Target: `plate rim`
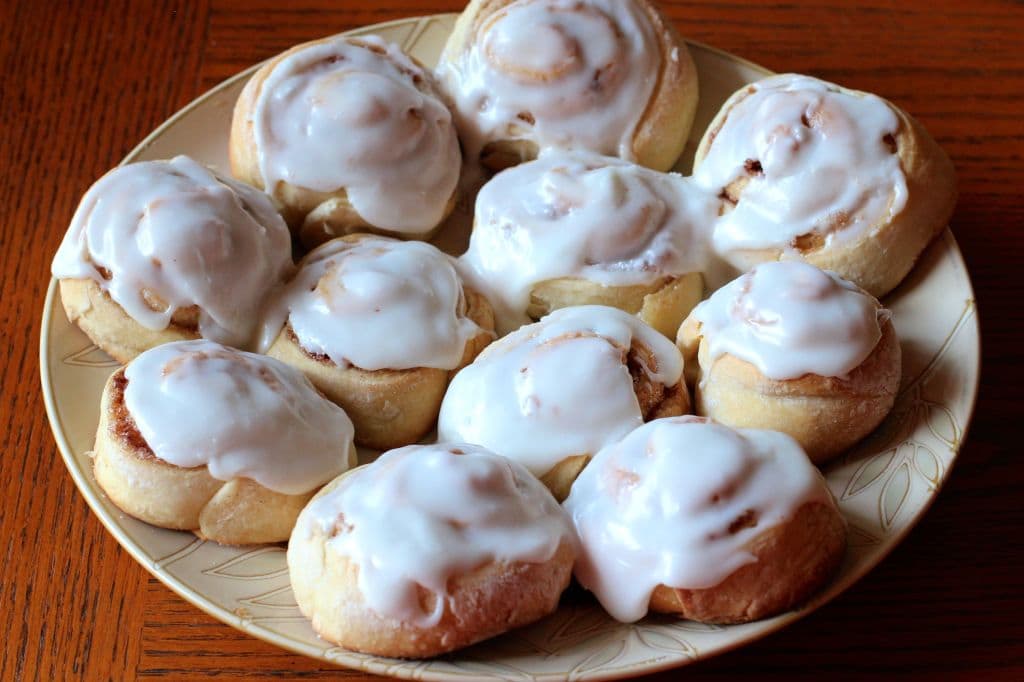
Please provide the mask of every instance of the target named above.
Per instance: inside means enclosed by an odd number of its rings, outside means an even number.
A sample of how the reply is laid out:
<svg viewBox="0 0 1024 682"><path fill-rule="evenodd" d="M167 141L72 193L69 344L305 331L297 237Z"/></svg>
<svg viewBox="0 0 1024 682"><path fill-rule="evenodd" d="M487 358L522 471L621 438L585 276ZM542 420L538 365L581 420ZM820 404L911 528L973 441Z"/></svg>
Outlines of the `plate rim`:
<svg viewBox="0 0 1024 682"><path fill-rule="evenodd" d="M391 661L415 665L415 661L373 657L366 660L339 662L318 655L301 642L283 634L248 625L242 617L215 603L167 571L160 570L135 540L127 534L103 505L99 493L93 490L65 435L56 403L48 357L51 323L58 300L58 280L51 275L45 294L41 320L39 355L40 378L48 424L64 463L78 491L109 534L144 569L182 599L226 625L268 644L328 665L407 679L440 680L460 679L442 672L387 665ZM885 560L919 524L943 490L958 460L974 419L980 385L982 358L982 337L974 287L965 259L950 228L946 227L928 244L931 249L940 240L944 241L947 254L963 273L969 297L963 317L954 328L950 338L961 330L960 326L971 322L978 349L971 374L962 433L955 447L950 448L951 458L935 488L912 519L886 538L886 546L871 560L845 575L840 574L820 592L798 608L760 622L766 627L738 636L735 640L703 652L694 659L681 654L676 658L644 664L625 670L606 670L584 675L585 679L598 680L623 679L677 668L724 654L772 635L821 608L845 592ZM268 59L250 66L218 83L187 103L162 122L119 161L117 166L131 163L182 119L222 91L251 76ZM413 16L357 27L327 37L370 32L426 19L450 20L458 16L458 11ZM752 61L699 41L684 39L687 43L767 75L776 73Z"/></svg>

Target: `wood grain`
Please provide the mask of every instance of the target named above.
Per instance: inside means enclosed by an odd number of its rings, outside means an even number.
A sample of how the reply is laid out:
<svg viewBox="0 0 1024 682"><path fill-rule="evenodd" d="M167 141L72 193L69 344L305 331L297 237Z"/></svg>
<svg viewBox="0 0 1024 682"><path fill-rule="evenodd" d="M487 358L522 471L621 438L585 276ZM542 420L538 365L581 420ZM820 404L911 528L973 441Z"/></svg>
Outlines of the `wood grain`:
<svg viewBox="0 0 1024 682"><path fill-rule="evenodd" d="M0 314L6 355L0 373L5 448L0 457L0 550L0 611L7 629L0 647L0 680L235 679L369 679L281 651L216 622L160 585L128 556L93 517L64 469L45 419L38 377L39 317L53 255L81 193L161 121L215 83L295 43L369 23L460 8L459 0L430 2L343 0L215 0L187 2L0 2L0 208L0 264ZM660 3L684 35L728 50L776 70L809 73L889 97L918 117L951 154L959 172L961 196L952 226L971 270L980 307L985 353L977 415L951 480L919 527L882 565L834 603L775 636L686 670L689 679L913 679L1024 679L1024 580L1024 473L1019 454L1023 375L1019 346L1024 323L1021 265L1024 261L1024 151L1022 120L1024 7L1016 2L833 2L764 4L755 0Z"/></svg>

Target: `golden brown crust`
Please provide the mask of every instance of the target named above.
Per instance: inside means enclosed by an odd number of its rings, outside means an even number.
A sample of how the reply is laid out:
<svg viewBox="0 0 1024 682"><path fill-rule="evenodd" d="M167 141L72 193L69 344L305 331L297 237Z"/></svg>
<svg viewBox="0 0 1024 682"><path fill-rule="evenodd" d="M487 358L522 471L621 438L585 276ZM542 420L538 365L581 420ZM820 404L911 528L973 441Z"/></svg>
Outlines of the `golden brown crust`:
<svg viewBox="0 0 1024 682"><path fill-rule="evenodd" d="M656 48L661 58L657 80L649 100L637 106L645 106L633 136L632 149L636 163L662 172L671 169L682 153L695 116L698 97L697 70L685 42L650 0L634 0L648 18L657 40ZM440 61L449 61L469 49L487 19L517 0L471 0L459 17L444 47ZM528 139L511 138L491 141L484 148L480 160L489 170L498 171L535 158L539 151L536 143Z"/></svg>
<svg viewBox="0 0 1024 682"><path fill-rule="evenodd" d="M299 512L313 494L287 495L269 490L251 480L241 479L225 482L212 477L205 467L183 468L157 458L143 438L124 404L124 392L127 382L123 367L110 376L103 392L93 461L95 478L111 501L127 514L146 522L164 528L193 531L199 536L222 544L239 545L270 543L287 540ZM356 465L356 452L353 446L349 453L349 466Z"/></svg>
<svg viewBox="0 0 1024 682"><path fill-rule="evenodd" d="M886 101L899 120L899 129L892 140L887 141L898 156L907 182L906 206L897 215L864 230L860 238L825 246L822 240L809 235L795 243L796 253L775 249L752 249L731 253L743 270L761 262L797 259L834 272L880 298L897 286L911 270L917 259L933 238L947 226L956 204L957 190L955 171L951 160L920 123L900 108ZM694 162L695 172L709 151L717 134L725 124L732 109L754 91L751 86L746 86L732 95L715 117L700 142ZM722 190L735 201L741 197L744 182L740 182ZM863 98L867 93L839 87L844 94Z"/></svg>
<svg viewBox="0 0 1024 682"><path fill-rule="evenodd" d="M432 627L420 627L383 617L368 607L358 585L358 567L330 550L323 535L315 533L309 538L293 537L289 544L288 563L293 592L300 609L312 622L314 630L323 638L346 648L381 656L413 658L432 657L461 648L535 621L553 612L557 607L560 596L569 583L575 552L568 543L562 543L552 558L543 563L493 562L451 579L448 588L448 602L439 623ZM434 595L421 589L422 605L429 611L433 605ZM319 495L327 494L337 486L341 476L323 489Z"/></svg>
<svg viewBox="0 0 1024 682"><path fill-rule="evenodd" d="M579 305L593 304L610 306L638 316L645 322L669 338L674 338L680 324L701 299L703 292L703 276L699 273L690 273L677 277L663 277L647 285L609 286L581 278L569 277L552 279L541 282L532 288L527 315L535 321L557 309Z"/></svg>
<svg viewBox="0 0 1024 682"><path fill-rule="evenodd" d="M198 309L194 306L176 312L168 326L162 330L151 330L138 323L93 280L83 279L59 279L59 287L63 306L69 321L76 325L100 348L112 357L122 363L127 363L146 350L168 342L199 338L198 323Z"/></svg>
<svg viewBox="0 0 1024 682"><path fill-rule="evenodd" d="M451 370L428 368L365 370L354 366L340 367L325 356L312 353L303 347L287 324L266 354L301 370L327 398L344 409L355 425L355 441L362 446L385 450L417 442L434 427L447 386L456 372L469 363L494 339L494 312L485 297L468 287L464 287L465 315L483 330L467 342L459 365ZM343 238L350 241L364 238L360 235L353 235Z"/></svg>
<svg viewBox="0 0 1024 682"><path fill-rule="evenodd" d="M892 409L901 379L901 355L899 341L891 321L887 320L881 325L882 336L868 358L845 378L808 375L795 379L779 381L766 377L752 364L727 353L711 361L707 342L701 334L701 324L691 317L680 327L678 342L688 366L697 368L693 377L696 412L732 427L773 429L787 433L798 441L813 462L820 464L853 445L875 429Z"/></svg>
<svg viewBox="0 0 1024 682"><path fill-rule="evenodd" d="M336 38L330 37L295 46L268 61L247 82L234 107L229 140L229 158L233 176L268 193L279 203L282 215L292 231L308 250L337 236L370 232L408 239L429 240L454 209L457 197L457 187L453 192L437 225L430 230L415 235L389 230L372 225L356 212L348 200L346 187L330 192L321 192L283 182L272 188L266 188L260 169L259 156L251 118L264 83L274 69L281 61L295 53L316 45L331 42ZM348 38L352 43L362 45L382 55L380 48L354 38ZM424 92L436 96L426 83L419 83Z"/></svg>
<svg viewBox="0 0 1024 682"><path fill-rule="evenodd" d="M653 611L676 614L683 618L708 623L741 623L767 618L798 606L830 581L842 562L846 545L846 524L834 505L815 502L802 505L791 519L758 535L746 548L757 560L741 567L716 586L703 589L689 590L658 586L652 595L650 607Z"/></svg>

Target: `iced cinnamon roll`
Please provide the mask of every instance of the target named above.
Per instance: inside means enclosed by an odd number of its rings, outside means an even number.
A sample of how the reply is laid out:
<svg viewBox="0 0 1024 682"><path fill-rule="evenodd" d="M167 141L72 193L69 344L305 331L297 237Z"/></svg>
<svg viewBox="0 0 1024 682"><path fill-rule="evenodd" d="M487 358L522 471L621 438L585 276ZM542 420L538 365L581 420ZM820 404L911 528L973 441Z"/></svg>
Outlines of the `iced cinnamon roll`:
<svg viewBox="0 0 1024 682"><path fill-rule="evenodd" d="M521 466L475 445L410 446L384 453L378 460L341 477L326 486L301 513L289 543L287 558L296 603L322 638L349 649L389 657L424 658L442 654L538 620L554 611L571 575L576 546L570 520L548 491Z"/></svg>
<svg viewBox="0 0 1024 682"><path fill-rule="evenodd" d="M450 112L436 94L432 75L398 48L374 36L330 38L297 46L265 64L249 81L236 104L230 136L231 168L236 177L266 190L283 204L286 219L309 248L337 236L357 232L378 232L407 238L428 239L453 208L461 165L459 145Z"/></svg>
<svg viewBox="0 0 1024 682"><path fill-rule="evenodd" d="M498 170L535 157L542 148L583 149L632 161L662 171L672 167L682 150L693 121L697 99L697 71L684 42L648 0L472 0L459 18L438 64L439 79L454 108L467 161Z"/></svg>
<svg viewBox="0 0 1024 682"><path fill-rule="evenodd" d="M608 305L633 313L672 339L683 319L702 297L705 256L704 236L717 217L718 199L693 187L685 177L658 173L631 163L587 152L550 150L535 160L501 172L482 187L477 197L473 230L468 251L459 259L465 273L495 306L499 330L509 332L558 308L587 304Z"/></svg>
<svg viewBox="0 0 1024 682"><path fill-rule="evenodd" d="M485 297L464 286L451 257L424 242L404 242L380 236L352 235L323 244L303 258L298 272L269 307L261 346L268 354L300 369L327 397L345 409L355 424L357 443L383 450L415 442L432 429L451 375L470 362L493 337L493 313Z"/></svg>
<svg viewBox="0 0 1024 682"><path fill-rule="evenodd" d="M730 426L775 429L793 436L818 464L843 451L871 432L891 410L901 381L901 349L889 313L874 297L836 275L801 262L770 262L758 266L714 293L710 298L697 306L679 330L678 342L691 367L696 368L695 410Z"/></svg>
<svg viewBox="0 0 1024 682"><path fill-rule="evenodd" d="M633 315L606 306L577 306L554 311L537 323L522 328L492 344L454 378L442 404L438 424L439 442L474 442L523 464L547 485L558 500L564 499L572 482L596 451L651 419L688 412L690 400L682 380L683 361L679 351L665 337Z"/></svg>
<svg viewBox="0 0 1024 682"><path fill-rule="evenodd" d="M222 176L182 155L169 161L140 162L115 168L95 183L84 196L52 264L52 273L59 281L62 302L69 320L78 325L95 344L122 363L148 349L165 342L202 337L244 349L255 343L260 309L269 293L292 269L289 231L268 196L251 187Z"/></svg>
<svg viewBox="0 0 1024 682"><path fill-rule="evenodd" d="M930 240L947 225L956 201L956 179L951 161L923 127L906 113L877 96L848 89L807 76L788 74L771 77L738 90L724 105L704 135L694 161L694 178L698 184L724 198L723 214L713 232L713 248L740 272L767 260L801 260L837 273L879 298L900 283Z"/></svg>
<svg viewBox="0 0 1024 682"><path fill-rule="evenodd" d="M241 351L204 340L171 342L144 352L110 377L103 392L94 455L94 477L111 501L129 515L162 528L193 531L201 537L224 544L239 545L287 541L299 512L321 486L356 464L352 424L342 410L321 396L301 373L274 359Z"/></svg>
<svg viewBox="0 0 1024 682"><path fill-rule="evenodd" d="M576 481L564 506L574 519L581 547L574 574L616 620L633 623L651 611L676 614L685 619L715 623L747 622L772 616L799 605L829 581L840 565L846 546L846 526L825 481L793 439L779 432L750 429L734 430L702 418L686 416L653 421L601 450Z"/></svg>

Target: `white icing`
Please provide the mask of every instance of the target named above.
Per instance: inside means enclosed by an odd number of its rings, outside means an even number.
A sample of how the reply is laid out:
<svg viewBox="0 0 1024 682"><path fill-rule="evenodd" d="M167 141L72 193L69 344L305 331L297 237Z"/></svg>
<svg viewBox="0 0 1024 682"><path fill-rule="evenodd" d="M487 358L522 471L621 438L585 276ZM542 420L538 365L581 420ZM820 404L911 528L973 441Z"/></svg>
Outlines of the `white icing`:
<svg viewBox="0 0 1024 682"><path fill-rule="evenodd" d="M267 488L285 494L302 494L315 490L347 469L354 432L353 425L343 410L322 397L299 371L272 358L241 351L203 340L168 343L146 351L126 366L125 405L150 449L159 459L183 468L206 466L212 477L225 481L246 477Z"/></svg>
<svg viewBox="0 0 1024 682"><path fill-rule="evenodd" d="M429 75L396 47L375 36L352 39L340 38L310 45L282 59L263 82L251 117L264 186L273 194L279 182L322 192L332 192L344 188L355 211L373 226L410 234L426 233L440 222L458 181L461 162L457 138L448 108L434 95Z"/></svg>
<svg viewBox="0 0 1024 682"><path fill-rule="evenodd" d="M481 333L481 328L465 316L462 284L450 257L429 244L373 236L354 241L335 239L308 253L296 275L269 306L260 346L267 350L286 321L305 350L327 356L336 364L370 370L426 367L452 370L461 363L467 341Z"/></svg>
<svg viewBox="0 0 1024 682"><path fill-rule="evenodd" d="M659 173L620 160L591 153L550 150L538 159L501 172L483 187L477 197L474 224L468 251L461 259L462 268L476 288L482 291L496 309L499 331L509 331L530 321L526 314L532 288L547 279L577 277L608 286L649 285L661 279L705 270L705 235L717 216L718 201L680 176Z"/></svg>
<svg viewBox="0 0 1024 682"><path fill-rule="evenodd" d="M326 542L327 557L341 556L358 566L358 586L368 606L382 616L423 627L432 627L441 620L449 600L449 580L494 562L542 563L551 559L561 544L576 546L570 520L545 487L521 466L478 446L462 445L414 445L386 452L373 463L353 472L328 493L315 499L300 515L293 537L306 539L317 533L331 536ZM424 587L436 596L432 612L423 610L416 588Z"/></svg>
<svg viewBox="0 0 1024 682"><path fill-rule="evenodd" d="M875 299L847 281L811 265L795 261L763 263L720 289L694 309L692 316L701 323L701 332L712 360L728 354L752 363L767 377L778 380L794 379L809 374L843 378L868 357L881 338L881 324L890 314Z"/></svg>
<svg viewBox="0 0 1024 682"><path fill-rule="evenodd" d="M654 29L639 2L615 0L517 0L485 17L474 42L464 52L444 57L437 71L453 102L467 157L474 160L489 141L506 139L530 139L541 147L580 148L633 160L633 134L655 86L661 66Z"/></svg>
<svg viewBox="0 0 1024 682"><path fill-rule="evenodd" d="M244 348L252 342L260 308L270 289L280 282L292 266L290 233L266 194L216 173L181 155L169 161L149 161L118 167L99 179L84 196L52 264L52 276L62 279L90 278L145 329L166 329L176 311L196 305L200 308L199 331L203 337ZM167 305L157 311L146 301L145 293Z"/></svg>
<svg viewBox="0 0 1024 682"><path fill-rule="evenodd" d="M581 584L594 593L604 608L618 621L633 622L645 616L653 590L660 585L681 589L713 588L737 569L756 560L745 546L766 530L791 519L798 508L809 501L834 504L823 479L793 438L768 430L734 430L700 418L685 416L654 420L599 452L576 480L564 505L574 520L581 545L574 573ZM756 514L756 525L730 530L730 525Z"/></svg>
<svg viewBox="0 0 1024 682"><path fill-rule="evenodd" d="M522 328L490 345L468 366L455 375L442 403L438 425L439 442L474 442L494 450L525 465L533 474L541 476L568 456L592 454L605 445L620 438L644 422L625 357L634 340L649 348L658 366L645 368L653 381L672 387L681 379L682 357L673 344L639 319L617 309L601 306L579 306L556 310L537 323Z"/></svg>
<svg viewBox="0 0 1024 682"><path fill-rule="evenodd" d="M792 253L795 238L812 233L820 235L826 244L861 237L871 228L885 223L903 209L907 198L906 180L898 158L885 142L886 136L898 133L899 121L891 107L878 96L841 93L837 86L806 76L788 74L768 78L750 86L751 92L733 106L694 174L695 181L715 193L748 174L747 162L759 162L763 173L753 172L734 209L722 216L714 230L713 244L723 254L746 249L779 248Z"/></svg>

